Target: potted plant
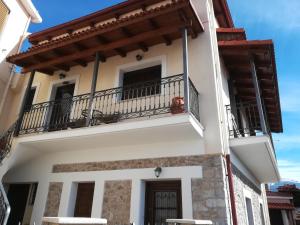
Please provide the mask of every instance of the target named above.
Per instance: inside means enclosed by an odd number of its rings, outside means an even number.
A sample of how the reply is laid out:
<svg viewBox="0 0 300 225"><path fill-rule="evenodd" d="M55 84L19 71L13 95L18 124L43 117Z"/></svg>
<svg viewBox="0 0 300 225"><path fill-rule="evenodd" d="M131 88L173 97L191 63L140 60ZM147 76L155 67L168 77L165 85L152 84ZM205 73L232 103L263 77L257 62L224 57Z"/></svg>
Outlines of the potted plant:
<svg viewBox="0 0 300 225"><path fill-rule="evenodd" d="M172 100L171 109L171 113L174 114L179 114L184 112L184 98L182 97L174 97Z"/></svg>

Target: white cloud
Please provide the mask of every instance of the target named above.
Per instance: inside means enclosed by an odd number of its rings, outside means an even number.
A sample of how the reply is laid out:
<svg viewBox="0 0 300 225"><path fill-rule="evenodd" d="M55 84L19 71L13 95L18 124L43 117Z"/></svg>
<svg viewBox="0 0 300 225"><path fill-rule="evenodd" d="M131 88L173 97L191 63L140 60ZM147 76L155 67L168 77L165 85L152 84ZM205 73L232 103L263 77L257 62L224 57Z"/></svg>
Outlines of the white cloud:
<svg viewBox="0 0 300 225"><path fill-rule="evenodd" d="M300 0L287 0L289 1L281 0L229 0L230 4L232 7L234 12L238 13L240 15L242 14L245 21L249 23L264 23L273 27L286 30L286 29L291 30L300 30L300 16L299 12L300 6Z"/></svg>
<svg viewBox="0 0 300 225"><path fill-rule="evenodd" d="M279 170L280 170L281 178L284 180L292 180L300 182L300 164L297 162L295 162L287 160L278 160Z"/></svg>

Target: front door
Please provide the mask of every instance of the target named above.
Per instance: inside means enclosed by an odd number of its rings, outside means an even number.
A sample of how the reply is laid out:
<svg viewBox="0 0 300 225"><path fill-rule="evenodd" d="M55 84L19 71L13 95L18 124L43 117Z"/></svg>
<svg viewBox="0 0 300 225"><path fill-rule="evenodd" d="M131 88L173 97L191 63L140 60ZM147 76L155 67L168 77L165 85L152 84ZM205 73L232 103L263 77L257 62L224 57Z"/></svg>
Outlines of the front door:
<svg viewBox="0 0 300 225"><path fill-rule="evenodd" d="M7 225L17 225L22 224L25 211L30 188L30 184L13 184L9 186L8 196L8 200L10 204L11 208L11 210L8 221Z"/></svg>
<svg viewBox="0 0 300 225"><path fill-rule="evenodd" d="M166 224L166 219L177 219L182 218L182 210L181 185L181 181L168 181L166 182L147 182L146 185L145 213L145 225L157 225Z"/></svg>
<svg viewBox="0 0 300 225"><path fill-rule="evenodd" d="M74 94L75 85L74 83L72 84L67 84L56 88L56 92L54 100L51 104L51 114L49 128L50 131L64 129L68 127L69 119L70 121L70 116L72 105L72 98Z"/></svg>

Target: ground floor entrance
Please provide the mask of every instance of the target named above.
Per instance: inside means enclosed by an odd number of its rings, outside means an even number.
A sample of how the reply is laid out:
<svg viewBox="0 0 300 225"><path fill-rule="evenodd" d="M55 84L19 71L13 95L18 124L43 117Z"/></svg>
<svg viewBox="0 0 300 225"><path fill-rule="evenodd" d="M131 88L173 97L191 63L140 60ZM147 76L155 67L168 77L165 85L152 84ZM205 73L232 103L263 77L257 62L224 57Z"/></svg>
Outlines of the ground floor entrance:
<svg viewBox="0 0 300 225"><path fill-rule="evenodd" d="M7 196L11 207L11 210L8 221L8 225L26 225L30 223L31 216L36 192L37 184L10 184L9 187Z"/></svg>
<svg viewBox="0 0 300 225"><path fill-rule="evenodd" d="M166 219L174 218L174 219L178 218L182 218L182 208L181 185L181 181L162 181L158 182L146 182L145 220L145 225L155 225L166 224Z"/></svg>

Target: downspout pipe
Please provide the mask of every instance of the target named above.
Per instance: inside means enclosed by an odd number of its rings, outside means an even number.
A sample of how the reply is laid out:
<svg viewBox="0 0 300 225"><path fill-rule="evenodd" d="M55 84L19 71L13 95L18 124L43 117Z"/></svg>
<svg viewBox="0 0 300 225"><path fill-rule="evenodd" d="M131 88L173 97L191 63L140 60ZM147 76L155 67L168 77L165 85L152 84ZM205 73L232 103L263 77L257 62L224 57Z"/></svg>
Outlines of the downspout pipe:
<svg viewBox="0 0 300 225"><path fill-rule="evenodd" d="M20 2L23 6L31 18L31 21L34 23L40 23L42 22L42 18L39 13L38 11L33 4L31 0L20 0Z"/></svg>
<svg viewBox="0 0 300 225"><path fill-rule="evenodd" d="M231 209L232 215L233 225L238 225L237 217L237 213L235 201L234 189L233 178L231 162L230 155L228 155L230 154L226 155L226 159L227 171L229 187L230 199Z"/></svg>

